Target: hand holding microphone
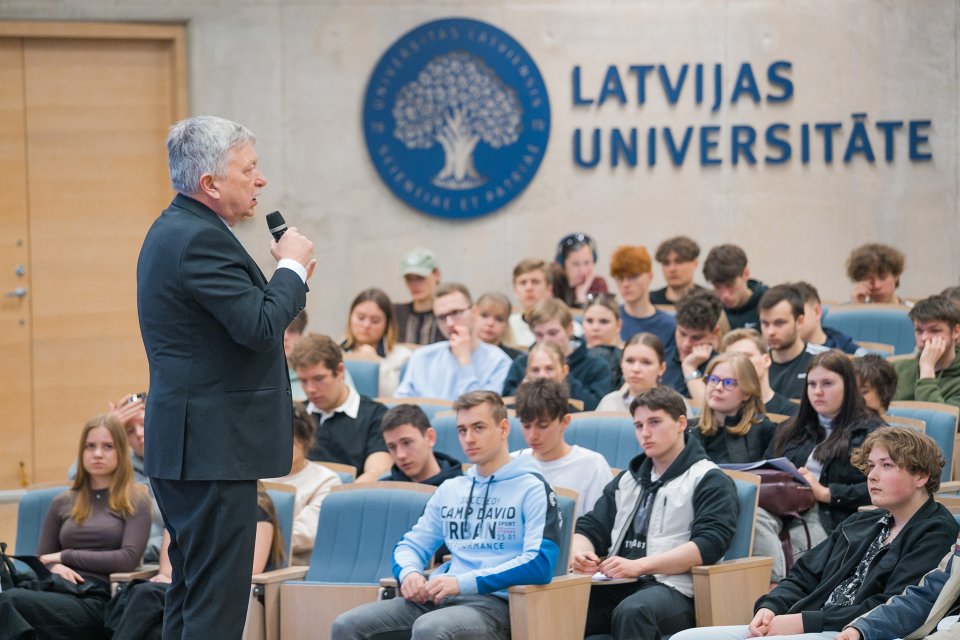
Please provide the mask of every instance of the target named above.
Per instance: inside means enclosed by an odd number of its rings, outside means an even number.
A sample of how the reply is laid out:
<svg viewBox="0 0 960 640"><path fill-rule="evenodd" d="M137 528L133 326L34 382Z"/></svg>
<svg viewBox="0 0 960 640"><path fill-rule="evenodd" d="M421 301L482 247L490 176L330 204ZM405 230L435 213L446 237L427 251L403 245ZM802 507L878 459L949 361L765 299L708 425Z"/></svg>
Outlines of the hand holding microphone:
<svg viewBox="0 0 960 640"><path fill-rule="evenodd" d="M317 262L313 257L313 242L299 233L295 227L287 227L284 217L277 211L268 214L266 218L267 226L274 239L271 245L271 253L276 260L287 259L294 259L306 268L308 280Z"/></svg>

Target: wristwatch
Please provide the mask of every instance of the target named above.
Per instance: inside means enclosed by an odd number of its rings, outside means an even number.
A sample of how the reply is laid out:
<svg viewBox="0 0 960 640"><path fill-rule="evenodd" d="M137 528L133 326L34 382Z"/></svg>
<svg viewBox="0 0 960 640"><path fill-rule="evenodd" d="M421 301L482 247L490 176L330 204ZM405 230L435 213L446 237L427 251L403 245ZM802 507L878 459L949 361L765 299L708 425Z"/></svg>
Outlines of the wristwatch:
<svg viewBox="0 0 960 640"><path fill-rule="evenodd" d="M695 369L694 371L687 375L684 379L685 382L689 382L703 377L703 373L699 369Z"/></svg>

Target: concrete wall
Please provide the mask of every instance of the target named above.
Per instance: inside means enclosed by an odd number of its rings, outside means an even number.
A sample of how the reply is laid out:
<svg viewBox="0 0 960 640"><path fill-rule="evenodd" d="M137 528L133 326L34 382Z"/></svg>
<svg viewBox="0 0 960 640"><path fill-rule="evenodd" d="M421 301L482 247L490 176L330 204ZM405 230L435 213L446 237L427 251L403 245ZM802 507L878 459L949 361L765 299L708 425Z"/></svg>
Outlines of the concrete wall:
<svg viewBox="0 0 960 640"><path fill-rule="evenodd" d="M955 0L816 0L789 2L771 0L495 1L400 2L393 0L124 1L2 0L0 20L180 21L188 24L191 114L217 114L245 123L258 134L261 164L270 182L262 200L262 213L277 208L316 241L320 262L308 304L314 329L340 334L349 301L358 289L378 284L399 300L406 296L397 268L401 254L418 243L437 250L445 278L464 281L476 292L493 289L509 292L511 266L525 255L551 257L557 239L576 229L595 235L600 247L600 271L606 275L610 251L619 243L655 245L670 234L689 233L706 249L719 242L739 242L747 251L754 276L770 283L801 277L815 283L826 299L845 299L849 290L842 265L850 249L865 241L897 244L908 256L900 294L921 297L960 278L958 184L958 91L960 4ZM398 201L377 177L365 149L360 115L366 82L379 57L402 34L425 21L457 15L490 22L516 38L537 62L551 96L552 137L539 173L524 193L496 214L470 221L445 221L425 216ZM672 107L654 91L645 105L573 106L571 68L581 64L584 93L596 95L607 65L664 64L674 75L682 63L722 64L728 88L741 62L751 62L762 85L768 63L781 59L793 62L794 97L785 106L741 101L714 112L685 98ZM673 167L662 152L655 166L576 168L572 158L572 131L637 127L683 127L720 124L721 166L701 168L694 148L683 166ZM836 152L841 155L858 112L865 112L878 161L824 164L815 144L811 163L803 165L796 154L787 165L730 166L726 149L732 124L752 124L762 134L769 123L843 122ZM929 119L929 162L910 162L901 132L893 163L884 162L875 121ZM238 232L257 259L269 269L270 261L261 219Z"/></svg>

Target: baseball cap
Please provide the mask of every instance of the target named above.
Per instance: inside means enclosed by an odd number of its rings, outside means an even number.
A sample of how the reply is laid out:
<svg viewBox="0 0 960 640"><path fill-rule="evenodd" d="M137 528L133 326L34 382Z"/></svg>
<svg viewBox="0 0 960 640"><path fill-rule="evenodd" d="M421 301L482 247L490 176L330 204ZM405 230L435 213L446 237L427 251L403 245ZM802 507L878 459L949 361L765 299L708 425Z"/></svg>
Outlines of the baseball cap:
<svg viewBox="0 0 960 640"><path fill-rule="evenodd" d="M438 268L438 262L435 254L431 250L419 247L410 251L403 257L402 264L402 276L415 275L425 277L431 274L434 270Z"/></svg>

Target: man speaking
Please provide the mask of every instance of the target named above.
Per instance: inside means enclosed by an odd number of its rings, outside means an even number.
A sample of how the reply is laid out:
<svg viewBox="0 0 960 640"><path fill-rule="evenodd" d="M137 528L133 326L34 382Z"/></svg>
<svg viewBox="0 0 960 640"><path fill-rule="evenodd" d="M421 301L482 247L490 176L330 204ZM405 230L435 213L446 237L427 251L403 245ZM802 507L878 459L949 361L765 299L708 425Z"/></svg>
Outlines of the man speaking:
<svg viewBox="0 0 960 640"><path fill-rule="evenodd" d="M270 249L279 263L269 282L231 230L239 221L253 216L261 190L267 183L258 166L254 135L242 125L215 117L195 117L174 124L167 139L168 161L176 197L150 228L142 246L137 269L139 323L150 367L150 386L145 419L145 468L172 539L169 552L174 574L166 594L163 638L240 639L244 623L253 558L257 514L256 479L286 475L292 464L292 399L282 342L285 328L305 305L306 283L315 266L312 242L291 227Z"/></svg>

